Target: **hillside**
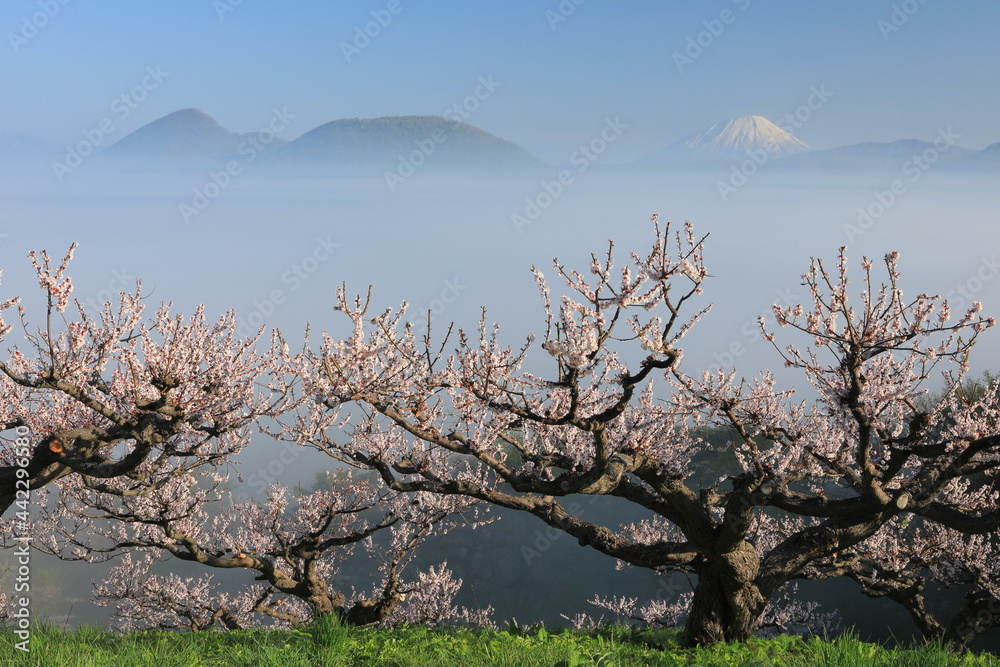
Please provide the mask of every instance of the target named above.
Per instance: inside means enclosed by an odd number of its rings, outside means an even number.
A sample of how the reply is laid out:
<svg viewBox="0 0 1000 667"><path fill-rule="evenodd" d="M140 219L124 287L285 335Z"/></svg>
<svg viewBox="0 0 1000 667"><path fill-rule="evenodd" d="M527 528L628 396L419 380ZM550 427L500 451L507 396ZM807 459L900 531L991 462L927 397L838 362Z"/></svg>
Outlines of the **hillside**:
<svg viewBox="0 0 1000 667"><path fill-rule="evenodd" d="M220 160L236 155L250 135L234 133L224 128L212 117L197 109L188 108L177 111L147 124L124 137L104 152L108 155L155 160L187 160L210 161ZM281 139L275 139L276 143L285 144Z"/></svg>
<svg viewBox="0 0 1000 667"><path fill-rule="evenodd" d="M543 164L522 147L470 125L436 116L401 116L369 119L345 119L329 122L305 133L275 153L275 157L285 162L321 162L349 164L384 165L396 164L401 156L409 157L416 152L422 154L427 163L439 166L474 165L504 167L537 167ZM414 161L424 162L418 156Z"/></svg>

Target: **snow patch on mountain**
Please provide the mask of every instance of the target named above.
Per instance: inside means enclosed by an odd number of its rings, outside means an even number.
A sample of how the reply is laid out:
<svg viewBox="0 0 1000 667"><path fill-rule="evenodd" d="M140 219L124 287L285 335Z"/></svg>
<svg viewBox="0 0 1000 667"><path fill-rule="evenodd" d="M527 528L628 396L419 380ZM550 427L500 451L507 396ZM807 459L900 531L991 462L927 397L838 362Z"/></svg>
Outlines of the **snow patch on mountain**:
<svg viewBox="0 0 1000 667"><path fill-rule="evenodd" d="M762 148L775 157L805 152L810 150L809 146L762 116L750 115L731 119L723 123L717 123L703 130L688 136L678 142L694 159L709 160L744 157L750 151Z"/></svg>
<svg viewBox="0 0 1000 667"><path fill-rule="evenodd" d="M809 146L762 116L749 115L735 118L711 126L683 138L645 161L646 163L675 164L745 159L753 153L766 156L767 160L810 151Z"/></svg>

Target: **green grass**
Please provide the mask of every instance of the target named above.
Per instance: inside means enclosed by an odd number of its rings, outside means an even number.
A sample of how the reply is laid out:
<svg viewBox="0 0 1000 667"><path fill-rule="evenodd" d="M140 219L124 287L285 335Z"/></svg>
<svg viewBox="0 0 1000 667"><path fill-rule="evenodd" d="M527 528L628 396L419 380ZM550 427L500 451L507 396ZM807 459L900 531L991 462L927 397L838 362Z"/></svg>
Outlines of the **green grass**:
<svg viewBox="0 0 1000 667"><path fill-rule="evenodd" d="M110 665L170 667L366 667L565 667L758 666L771 665L841 667L987 665L1000 666L1000 660L992 655L952 654L937 646L921 646L908 649L888 649L849 638L804 640L790 636L696 649L679 648L673 631L638 631L621 627L606 627L596 631L494 631L408 627L392 629L348 628L327 621L302 632L252 631L189 634L149 632L121 636L88 626L67 632L50 625L33 628L29 654L14 649L14 635L0 633L0 665L51 667L106 667Z"/></svg>

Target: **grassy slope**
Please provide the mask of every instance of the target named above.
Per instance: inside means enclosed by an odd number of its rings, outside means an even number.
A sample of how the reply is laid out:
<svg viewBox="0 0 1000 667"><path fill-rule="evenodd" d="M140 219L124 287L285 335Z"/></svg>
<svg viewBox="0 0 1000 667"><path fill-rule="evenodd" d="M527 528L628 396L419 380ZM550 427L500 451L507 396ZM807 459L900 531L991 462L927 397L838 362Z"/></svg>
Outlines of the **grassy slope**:
<svg viewBox="0 0 1000 667"><path fill-rule="evenodd" d="M245 632L184 634L151 632L121 636L90 627L67 633L50 626L33 629L30 654L14 650L11 634L0 635L0 665L19 665L91 667L154 665L158 667L244 666L253 667L399 666L538 667L718 665L776 665L848 667L884 665L1000 665L1000 660L993 656L953 655L932 646L905 650L890 650L848 639L803 641L795 636L694 650L678 649L672 632L637 632L620 628L608 628L595 632L568 631L494 632L453 629L429 630L422 627L391 629L349 629L331 626L288 632L249 631Z"/></svg>

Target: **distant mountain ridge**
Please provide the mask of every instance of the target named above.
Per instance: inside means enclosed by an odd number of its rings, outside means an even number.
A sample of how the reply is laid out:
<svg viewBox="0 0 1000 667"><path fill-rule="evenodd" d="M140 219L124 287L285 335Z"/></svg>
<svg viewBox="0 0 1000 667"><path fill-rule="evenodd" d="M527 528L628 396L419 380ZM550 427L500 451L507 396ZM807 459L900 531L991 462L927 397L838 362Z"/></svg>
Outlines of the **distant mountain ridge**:
<svg viewBox="0 0 1000 667"><path fill-rule="evenodd" d="M427 157L434 153L436 161L452 163L476 163L500 166L538 166L542 163L522 147L465 123L436 116L395 116L370 119L345 119L329 122L306 133L288 144L279 154L282 159L303 159L336 162L379 164L390 162L419 153Z"/></svg>
<svg viewBox="0 0 1000 667"><path fill-rule="evenodd" d="M943 172L1000 172L1000 141L980 150L965 148L957 145L958 136L948 128L941 128L933 140L902 139L889 142L868 142L814 151L806 144L761 116L742 116L706 127L635 163L637 166L723 170L739 169L755 171L767 164L767 168L782 172L824 173L829 172L885 172L902 170L920 174L932 167ZM755 164L744 167L749 159Z"/></svg>
<svg viewBox="0 0 1000 667"><path fill-rule="evenodd" d="M347 173L359 166L402 174L426 163L428 170L440 168L452 173L472 167L475 174L488 167L532 170L546 166L525 148L467 123L438 116L398 116L340 119L322 124L289 142L278 136L288 124L276 108L270 126L253 133L234 133L197 108L184 108L150 122L97 153L113 166L117 157L125 167L154 170L214 166L236 159L241 165L260 158L260 162L307 175L311 172ZM870 142L816 150L762 116L748 115L717 123L689 135L632 165L637 167L690 168L716 170L744 169L748 159L757 163L746 169L765 168L790 172L897 171L912 167L922 170L929 165L946 172L1000 172L1000 141L978 151L956 145L958 136L943 128L932 141L905 139L888 142ZM0 164L22 168L26 163L55 163L76 144L62 144L15 133L0 133Z"/></svg>
<svg viewBox="0 0 1000 667"><path fill-rule="evenodd" d="M402 116L368 119L344 119L329 122L307 132L290 142L275 137L260 153L269 162L282 165L298 164L306 166L322 163L336 165L378 165L388 167L400 158L419 153L422 162L434 153L433 163L438 166L470 165L513 167L537 167L543 164L524 148L468 124L436 116ZM104 152L109 155L135 158L195 160L225 160L250 152L245 146L258 133L238 134L225 129L212 117L197 109L189 108L177 111L147 124L121 139Z"/></svg>
<svg viewBox="0 0 1000 667"><path fill-rule="evenodd" d="M981 150L972 152L969 154L959 156L949 163L948 167L953 169L978 171L979 170L1000 171L1000 141L988 146Z"/></svg>
<svg viewBox="0 0 1000 667"><path fill-rule="evenodd" d="M151 122L130 133L108 148L105 152L112 155L166 159L220 159L237 153L240 145L249 136L231 132L223 127L212 117L197 109L187 107Z"/></svg>
<svg viewBox="0 0 1000 667"><path fill-rule="evenodd" d="M924 166L950 164L972 156L981 151L959 147L951 140L945 141L940 138L932 142L913 139L904 139L886 143L869 142L810 152L785 158L779 164L782 169L876 171L904 169L910 163L920 168Z"/></svg>

